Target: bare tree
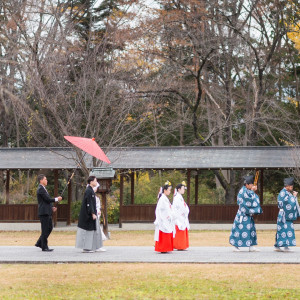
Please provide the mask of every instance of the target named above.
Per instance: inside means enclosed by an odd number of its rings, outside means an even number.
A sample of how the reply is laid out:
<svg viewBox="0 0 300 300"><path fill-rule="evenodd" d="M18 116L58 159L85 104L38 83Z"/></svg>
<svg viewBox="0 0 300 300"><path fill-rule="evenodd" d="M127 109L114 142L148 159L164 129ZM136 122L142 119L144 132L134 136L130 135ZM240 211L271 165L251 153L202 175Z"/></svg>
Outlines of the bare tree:
<svg viewBox="0 0 300 300"><path fill-rule="evenodd" d="M130 87L116 71L114 64L117 48L127 39L125 34L122 41L118 32L121 21L114 16L113 21L107 20L106 29L101 35L91 29L88 39L84 41L78 36L73 18L76 13L80 16L82 7L71 13L68 1L58 2L54 5L51 1L45 1L28 0L22 1L23 12L16 17L15 7L17 3L5 2L6 15L11 18L15 28L20 36L18 41L13 40L11 36L7 37L16 52L14 60L18 73L5 76L17 81L13 90L4 85L2 92L17 112L17 128L21 131L23 145L54 146L64 145L63 135L76 135L96 137L101 145L108 147L134 143L136 133L142 122L130 122L127 117L131 114L139 114L135 99L131 97Z"/></svg>
<svg viewBox="0 0 300 300"><path fill-rule="evenodd" d="M165 110L170 105L176 107L176 102L184 105L188 115L185 119L185 128L193 133L193 139L187 139L188 144L221 146L226 145L281 145L279 137L295 136L299 126L299 120L293 117L293 112L285 106L285 93L278 93L278 82L283 73L282 60L286 56L285 45L290 42L285 38L288 31L286 16L297 9L297 3L288 13L285 1L190 1L158 1L160 9L155 8L154 18L142 21L140 26L145 32L144 37L137 42L141 56L146 61L151 60L157 68L145 74L145 84L141 85L140 92L146 99L159 99L158 103L164 103ZM236 186L241 181L241 177L233 171L216 173L217 178L226 191L226 203L233 202ZM176 128L177 117L173 119L171 127ZM160 130L164 132L164 125L160 122ZM296 22L290 18L289 22Z"/></svg>

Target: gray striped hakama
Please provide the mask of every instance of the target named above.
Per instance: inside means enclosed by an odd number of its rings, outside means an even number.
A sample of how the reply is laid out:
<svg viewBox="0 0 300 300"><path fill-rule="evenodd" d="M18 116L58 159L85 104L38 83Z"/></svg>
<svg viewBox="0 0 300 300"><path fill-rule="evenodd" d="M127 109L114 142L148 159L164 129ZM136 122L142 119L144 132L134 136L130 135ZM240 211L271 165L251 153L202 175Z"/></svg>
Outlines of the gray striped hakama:
<svg viewBox="0 0 300 300"><path fill-rule="evenodd" d="M92 231L82 229L82 228L77 227L76 243L75 247L78 248L86 250L90 250L94 251L102 247L103 245L102 236L100 226L99 218L97 218L96 221L96 230L90 230Z"/></svg>

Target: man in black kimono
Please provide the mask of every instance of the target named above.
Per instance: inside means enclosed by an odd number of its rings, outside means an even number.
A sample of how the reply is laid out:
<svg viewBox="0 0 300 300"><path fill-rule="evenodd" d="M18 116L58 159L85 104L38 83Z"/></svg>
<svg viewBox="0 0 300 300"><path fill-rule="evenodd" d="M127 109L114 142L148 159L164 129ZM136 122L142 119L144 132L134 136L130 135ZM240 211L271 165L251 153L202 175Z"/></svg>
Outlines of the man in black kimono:
<svg viewBox="0 0 300 300"><path fill-rule="evenodd" d="M40 219L41 225L41 234L38 240L34 246L39 247L44 251L52 251L55 249L48 249L48 238L53 228L52 217L52 213L58 209L55 206L54 208L52 203L57 202L62 200L62 197L52 198L49 195L46 189L47 183L47 179L45 175L41 174L37 176L38 178L39 185L37 190L38 210L38 215Z"/></svg>
<svg viewBox="0 0 300 300"><path fill-rule="evenodd" d="M76 248L83 249L83 252L94 252L100 247L99 243L97 239L96 225L97 215L96 217L97 212L96 207L96 197L93 188L97 186L97 180L95 176L90 176L87 181L88 185L85 192L79 216L78 223L78 228L76 238Z"/></svg>

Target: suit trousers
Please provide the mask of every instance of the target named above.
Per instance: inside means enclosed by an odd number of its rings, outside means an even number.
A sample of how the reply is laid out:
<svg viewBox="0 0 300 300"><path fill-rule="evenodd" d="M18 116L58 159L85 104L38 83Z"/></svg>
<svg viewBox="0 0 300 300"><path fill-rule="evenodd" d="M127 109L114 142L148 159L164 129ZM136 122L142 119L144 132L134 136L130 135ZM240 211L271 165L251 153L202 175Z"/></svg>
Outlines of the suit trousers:
<svg viewBox="0 0 300 300"><path fill-rule="evenodd" d="M38 216L40 217L41 227L41 234L36 244L36 246L37 246L43 249L43 250L48 248L48 238L53 229L52 216L46 215L41 215L43 216Z"/></svg>

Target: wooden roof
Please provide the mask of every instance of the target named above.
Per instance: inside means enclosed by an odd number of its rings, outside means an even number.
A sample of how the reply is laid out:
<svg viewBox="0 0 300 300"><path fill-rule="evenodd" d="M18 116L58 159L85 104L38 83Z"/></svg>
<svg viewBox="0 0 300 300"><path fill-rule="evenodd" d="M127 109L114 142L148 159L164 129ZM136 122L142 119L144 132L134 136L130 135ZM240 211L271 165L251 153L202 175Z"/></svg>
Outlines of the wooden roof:
<svg viewBox="0 0 300 300"><path fill-rule="evenodd" d="M115 148L104 150L112 163L109 166L116 169L226 169L285 168L294 168L300 165L300 149L293 147L130 147L126 148ZM75 169L77 166L77 158L76 153L73 148L0 148L0 169ZM92 161L91 156L86 154L86 163L88 167L92 167ZM109 165L103 162L100 166L105 167Z"/></svg>

